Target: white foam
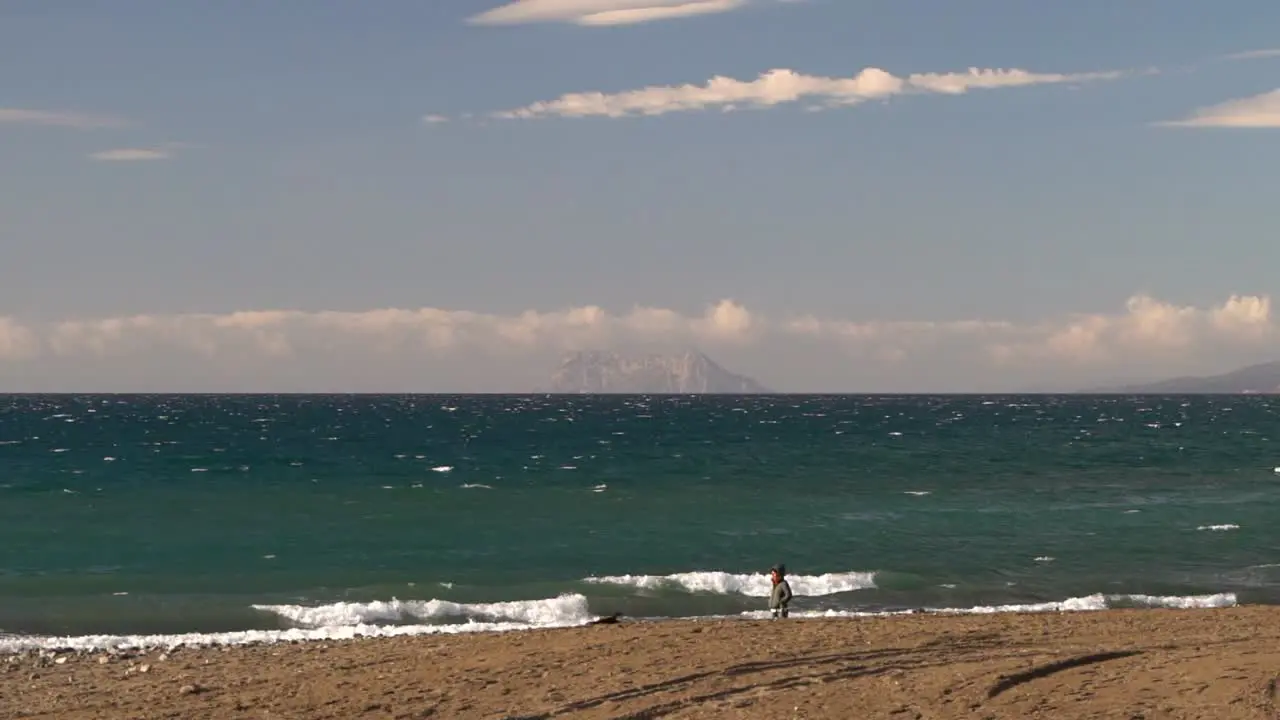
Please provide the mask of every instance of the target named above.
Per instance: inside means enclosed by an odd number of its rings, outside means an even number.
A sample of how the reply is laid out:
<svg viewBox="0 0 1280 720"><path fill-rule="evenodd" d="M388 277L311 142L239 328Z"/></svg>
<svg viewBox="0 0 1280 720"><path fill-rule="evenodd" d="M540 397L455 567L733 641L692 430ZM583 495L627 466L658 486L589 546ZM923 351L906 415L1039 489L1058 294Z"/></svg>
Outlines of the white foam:
<svg viewBox="0 0 1280 720"><path fill-rule="evenodd" d="M924 608L919 611L910 610L873 612L836 610L816 611L791 611L791 617L810 618L865 617L893 616L921 612L929 614L960 615L980 615L1010 613L1088 612L1119 608L1212 609L1233 607L1238 604L1236 595L1232 592L1210 595L1192 596L1110 595L1099 594L1040 603L999 605L995 606L976 606L965 608ZM770 616L769 611L750 611L742 613L742 617L753 618L766 618Z"/></svg>
<svg viewBox="0 0 1280 720"><path fill-rule="evenodd" d="M330 628L382 623L411 623L415 621L435 621L464 619L470 622L494 624L514 623L538 627L557 627L581 624L591 619L585 597L578 593L549 599L476 604L466 604L440 600L394 600L359 603L337 603L319 606L281 605L254 605L254 609L276 615L301 628Z"/></svg>
<svg viewBox="0 0 1280 720"><path fill-rule="evenodd" d="M486 484L476 483L468 483L460 486L460 488L465 489L486 489L493 490L492 486Z"/></svg>
<svg viewBox="0 0 1280 720"><path fill-rule="evenodd" d="M526 631L532 629L581 626L595 618L588 612L586 597L574 594L551 599L480 604L463 604L437 600L340 603L316 607L296 606L253 606L261 611L273 613L303 627L280 630L255 630L230 632L141 635L39 636L0 635L0 655L43 650L89 651L245 645L442 634ZM872 612L847 610L806 611L792 610L792 618L848 618L897 616L919 612L944 615L977 615L1010 613L1087 612L1118 608L1212 609L1234 607L1239 603L1234 592L1200 596L1094 595L1040 603ZM451 620L464 620L447 624L377 624L410 620ZM769 618L769 611L747 611L737 617L755 619ZM848 573L840 575L858 576L872 573ZM600 583L606 578L587 580Z"/></svg>
<svg viewBox="0 0 1280 720"><path fill-rule="evenodd" d="M512 622L496 623L468 622L454 625L358 625L324 628L277 630L258 630L216 633L197 633L158 635L101 635L66 637L38 636L0 636L0 654L10 654L38 650L62 650L85 651L146 649L158 648L224 646L262 644L439 634L456 634L478 632L505 632L535 629L536 626Z"/></svg>
<svg viewBox="0 0 1280 720"><path fill-rule="evenodd" d="M581 595L564 595L552 599L479 604L464 604L438 600L422 601L378 601L367 603L339 603L314 607L292 605L252 606L258 610L274 614L297 626L291 629L154 635L27 636L0 635L0 655L35 650L76 650L85 651L240 645L418 635L484 632L504 632L583 625L595 618L588 611L586 598Z"/></svg>
<svg viewBox="0 0 1280 720"><path fill-rule="evenodd" d="M620 585L648 589L669 589L729 595L733 594L755 597L769 597L773 585L768 575L760 574L735 574L716 571L680 573L662 576L648 575L633 575L594 577L583 579L586 583ZM813 576L795 575L786 577L793 593L798 596L823 596L875 588L875 572L845 572Z"/></svg>
<svg viewBox="0 0 1280 720"><path fill-rule="evenodd" d="M1199 526L1196 530L1201 531L1223 532L1227 531L1238 530L1241 526L1234 524L1218 524L1214 525Z"/></svg>
<svg viewBox="0 0 1280 720"><path fill-rule="evenodd" d="M432 468L432 471L439 473L445 473L453 471L453 466L440 465Z"/></svg>
<svg viewBox="0 0 1280 720"><path fill-rule="evenodd" d="M1160 596L1142 595L1110 596L1113 601L1125 602L1141 607L1180 609L1204 609L1233 607L1238 604L1237 596L1233 593L1217 593L1219 594L1196 596Z"/></svg>

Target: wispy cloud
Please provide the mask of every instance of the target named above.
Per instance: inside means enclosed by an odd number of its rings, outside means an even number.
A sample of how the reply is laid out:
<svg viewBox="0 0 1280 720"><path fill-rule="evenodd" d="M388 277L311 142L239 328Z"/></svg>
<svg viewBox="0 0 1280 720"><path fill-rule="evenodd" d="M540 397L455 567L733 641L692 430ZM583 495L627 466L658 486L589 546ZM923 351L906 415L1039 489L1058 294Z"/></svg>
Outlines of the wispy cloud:
<svg viewBox="0 0 1280 720"><path fill-rule="evenodd" d="M1245 98L1233 100L1198 109L1185 119L1156 123L1161 126L1170 127L1203 128L1280 128L1280 88L1272 91Z"/></svg>
<svg viewBox="0 0 1280 720"><path fill-rule="evenodd" d="M1236 53L1225 56L1226 60L1248 60L1261 59L1280 58L1280 49L1261 49Z"/></svg>
<svg viewBox="0 0 1280 720"><path fill-rule="evenodd" d="M154 314L30 323L0 316L0 364L92 368L92 378L134 377L141 367L195 383L237 367L247 384L265 377L307 377L329 389L350 388L368 380L370 366L402 369L405 387L420 387L424 370L473 379L481 387L510 389L512 368L544 367L542 361L560 351L591 348L698 345L733 363L754 358L762 369L803 349L803 356L832 370L834 381L847 388L861 377L902 378L903 366L931 379L964 366L972 378L984 377L997 384L1011 374L1026 377L1109 377L1124 369L1140 369L1146 377L1184 370L1194 360L1220 362L1273 348L1280 335L1268 296L1238 295L1212 307L1182 306L1139 294L1118 312L1082 314L1025 322L984 319L898 321L801 316L773 317L759 314L732 300L722 300L694 314L647 306L616 314L594 305L547 311L531 310L501 314L434 308L327 311L257 310L219 314ZM494 368L494 375L476 376L479 366Z"/></svg>
<svg viewBox="0 0 1280 720"><path fill-rule="evenodd" d="M172 155L169 151L161 149L141 148L121 148L92 153L89 157L97 161L120 162L130 162L153 161L170 159Z"/></svg>
<svg viewBox="0 0 1280 720"><path fill-rule="evenodd" d="M423 117L422 120L424 124L441 124L449 122L449 118L447 116L439 114L428 114Z"/></svg>
<svg viewBox="0 0 1280 720"><path fill-rule="evenodd" d="M144 162L166 160L174 158L179 151L196 147L194 144L182 142L169 142L154 146L117 148L96 152L89 155L90 159L103 162Z"/></svg>
<svg viewBox="0 0 1280 720"><path fill-rule="evenodd" d="M749 81L717 75L701 85L652 86L614 93L594 92L569 93L556 98L492 114L503 119L526 119L552 117L604 117L651 116L713 109L730 110L742 107L763 108L805 101L824 107L846 106L907 94L963 94L972 90L1020 87L1036 85L1082 83L1121 78L1125 74L1118 71L1077 73L1041 73L1018 69L970 69L964 72L912 74L901 78L879 68L870 67L848 78L814 76L787 69L772 69Z"/></svg>
<svg viewBox="0 0 1280 720"><path fill-rule="evenodd" d="M126 121L120 118L106 115L16 108L0 108L0 124L12 124L79 129L116 128L126 125Z"/></svg>
<svg viewBox="0 0 1280 720"><path fill-rule="evenodd" d="M517 0L469 18L471 23L489 25L508 25L547 22L570 23L585 26L612 26L636 24L727 12L746 6L750 0ZM777 0L784 2L795 0Z"/></svg>

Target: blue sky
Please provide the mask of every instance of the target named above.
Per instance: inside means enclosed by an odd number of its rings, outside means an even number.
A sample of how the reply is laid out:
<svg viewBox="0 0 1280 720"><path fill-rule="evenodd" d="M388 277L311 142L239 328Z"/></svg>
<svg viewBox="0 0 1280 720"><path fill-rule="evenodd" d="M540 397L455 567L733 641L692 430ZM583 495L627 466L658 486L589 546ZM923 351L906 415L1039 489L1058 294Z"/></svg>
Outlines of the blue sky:
<svg viewBox="0 0 1280 720"><path fill-rule="evenodd" d="M553 0L360 3L314 0L303 6L242 0L200 5L154 0L3 0L0 12L0 389L262 389L523 390L547 373L558 352L586 346L691 343L783 390L1012 389L1217 369L1279 355L1269 300L1280 258L1273 199L1280 142L1280 4L1260 0L1214 3L1168 0L1047 2L907 0Z"/></svg>

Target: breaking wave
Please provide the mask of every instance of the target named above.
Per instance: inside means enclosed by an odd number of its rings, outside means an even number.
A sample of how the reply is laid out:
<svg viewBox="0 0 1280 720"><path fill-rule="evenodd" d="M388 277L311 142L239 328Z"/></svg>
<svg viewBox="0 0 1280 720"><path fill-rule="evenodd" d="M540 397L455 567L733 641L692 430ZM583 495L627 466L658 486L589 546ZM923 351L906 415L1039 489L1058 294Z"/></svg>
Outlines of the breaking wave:
<svg viewBox="0 0 1280 720"><path fill-rule="evenodd" d="M650 590L664 589L698 593L768 597L771 591L771 582L769 576L762 574L735 574L716 571L679 573L668 575L629 575L584 578L585 583L618 585ZM846 572L812 576L794 575L786 577L793 592L796 596L823 596L876 588L874 572Z"/></svg>
<svg viewBox="0 0 1280 720"><path fill-rule="evenodd" d="M377 601L366 603L337 603L312 607L296 605L254 605L254 609L277 616L294 627L277 630L251 630L216 633L192 633L157 635L90 635L73 637L0 635L0 653L13 653L34 650L74 650L87 651L236 645L481 632L505 632L582 625L593 619L587 608L587 599L581 595L564 595L551 599L478 604L464 604L438 600L422 601Z"/></svg>
<svg viewBox="0 0 1280 720"><path fill-rule="evenodd" d="M410 624L424 621L434 623L460 621L485 624L512 623L537 627L559 627L585 623L592 618L588 610L587 598L577 593L550 599L539 600L468 604L439 600L396 600L361 603L336 603L319 606L283 605L254 605L253 609L279 616L295 627L304 628L340 627L367 624Z"/></svg>
<svg viewBox="0 0 1280 720"><path fill-rule="evenodd" d="M884 612L834 610L820 611L792 611L792 617L868 617L923 613L928 614L973 615L1012 613L1084 612L1126 608L1167 609L1213 609L1235 607L1238 603L1235 593L1220 593L1211 595L1189 596L1157 596L1136 594L1122 595L1096 594L1059 601L991 606L977 606L965 608L929 608ZM745 617L769 617L768 611L749 611L741 615Z"/></svg>
<svg viewBox="0 0 1280 720"><path fill-rule="evenodd" d="M46 650L95 651L243 645L481 632L505 632L583 625L595 618L588 611L586 598L580 595L566 595L553 599L479 604L464 604L441 601L379 601L367 603L338 603L313 607L291 605L253 606L261 611L271 613L296 626L288 629L157 635L90 635L73 637L0 635L0 654ZM1237 597L1232 593L1196 596L1092 595L1053 602L879 612L846 610L792 611L792 618L878 617L918 613L964 615L1096 611L1123 608L1213 609L1237 606ZM750 619L769 617L769 612L750 611L734 617Z"/></svg>

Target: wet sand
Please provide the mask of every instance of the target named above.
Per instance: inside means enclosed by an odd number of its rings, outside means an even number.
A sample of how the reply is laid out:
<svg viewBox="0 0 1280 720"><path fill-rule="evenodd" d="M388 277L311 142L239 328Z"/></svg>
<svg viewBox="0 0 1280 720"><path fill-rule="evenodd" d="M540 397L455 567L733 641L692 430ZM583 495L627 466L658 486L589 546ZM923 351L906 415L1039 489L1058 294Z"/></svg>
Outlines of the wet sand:
<svg viewBox="0 0 1280 720"><path fill-rule="evenodd" d="M868 619L630 623L501 635L436 636L234 648L187 649L112 657L103 653L0 657L0 718L319 718L510 718L751 718L909 719L918 718L1213 718L1279 718L1280 608L1252 607L1221 610L1153 610L994 616L909 616Z"/></svg>

